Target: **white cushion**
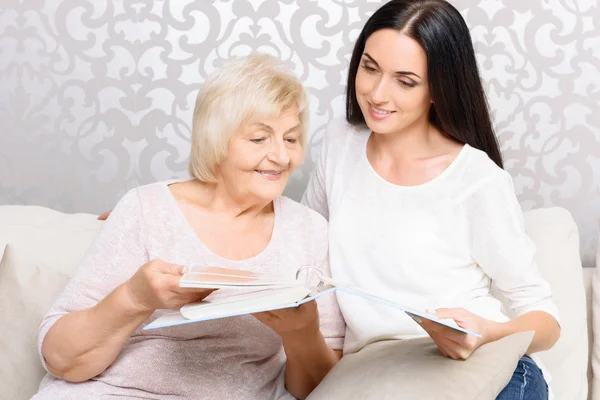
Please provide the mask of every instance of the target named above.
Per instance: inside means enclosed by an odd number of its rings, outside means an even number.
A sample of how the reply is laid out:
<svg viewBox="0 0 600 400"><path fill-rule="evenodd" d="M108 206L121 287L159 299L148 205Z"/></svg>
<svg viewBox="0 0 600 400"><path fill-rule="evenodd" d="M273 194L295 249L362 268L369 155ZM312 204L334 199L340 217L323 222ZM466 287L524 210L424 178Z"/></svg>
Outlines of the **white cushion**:
<svg viewBox="0 0 600 400"><path fill-rule="evenodd" d="M0 265L0 315L3 321L8 321L0 332L0 351L2 355L0 363L0 393L7 398L14 399L29 398L37 391L38 385L45 372L39 360L37 349L37 335L40 323L48 308L52 304L68 281L70 277L48 267L32 252L16 252L9 243L5 249Z"/></svg>
<svg viewBox="0 0 600 400"><path fill-rule="evenodd" d="M60 252L69 252L65 245L73 239L73 246L77 248L79 238L87 247L102 225L102 221L98 221L96 215L82 213L74 214L66 214L48 208L36 206L0 206L0 257L6 244L10 243L18 248L27 247L52 258ZM79 249L75 249L75 256L83 254ZM60 244L61 248L55 248L56 244ZM68 255L69 259L73 256Z"/></svg>
<svg viewBox="0 0 600 400"><path fill-rule="evenodd" d="M540 359L550 375L551 388L555 399L587 400L588 385L587 378L588 352L586 303L581 261L579 253L579 240L577 227L570 213L563 208L545 208L524 212L526 231L537 247L536 259L542 275L551 285L553 292L553 299L559 310L561 321L561 338L550 351L536 353L536 358Z"/></svg>
<svg viewBox="0 0 600 400"><path fill-rule="evenodd" d="M28 399L36 391L44 372L39 359L36 345L39 325L46 312L71 276L102 225L101 221L96 221L96 216L89 214L65 214L45 208L32 206L2 206L0 210L0 252L8 243L0 264L0 320L4 322L0 333L0 397L14 399Z"/></svg>

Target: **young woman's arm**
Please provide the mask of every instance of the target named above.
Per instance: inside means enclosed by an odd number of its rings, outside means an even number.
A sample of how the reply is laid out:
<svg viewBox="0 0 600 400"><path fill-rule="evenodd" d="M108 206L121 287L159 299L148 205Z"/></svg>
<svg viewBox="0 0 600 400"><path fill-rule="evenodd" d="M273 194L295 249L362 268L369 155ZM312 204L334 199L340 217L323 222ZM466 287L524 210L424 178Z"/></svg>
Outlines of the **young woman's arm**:
<svg viewBox="0 0 600 400"><path fill-rule="evenodd" d="M488 180L467 197L464 208L469 224L471 241L470 245L473 258L491 279L500 292L508 301L509 307L517 316L509 322L500 323L484 319L463 309L438 309L436 315L441 318L453 318L460 326L483 333L482 339L455 331L427 321L422 321L421 325L436 342L442 353L452 358L465 359L479 346L517 332L528 331L536 331L527 353L551 349L560 336L559 312L552 300L552 293L549 283L542 278L535 262L535 246L525 231L523 215L515 194L511 177L506 171L498 169Z"/></svg>
<svg viewBox="0 0 600 400"><path fill-rule="evenodd" d="M527 351L527 355L537 352L551 349L558 340L560 336L560 327L556 319L551 315L543 311L530 311L511 320L505 323L496 323L492 334L496 335L495 340L517 332L535 331L536 333Z"/></svg>
<svg viewBox="0 0 600 400"><path fill-rule="evenodd" d="M502 324L492 324L490 334L494 340L516 332L534 330L535 335L528 351L530 353L550 349L560 337L559 312L552 299L552 291L550 285L541 275L535 260L536 249L534 243L526 233L523 214L515 193L511 176L505 170L498 170L498 174L473 195L468 205L471 214L470 221L473 257L491 279L500 292L508 301L509 307L517 315L513 320Z"/></svg>
<svg viewBox="0 0 600 400"><path fill-rule="evenodd" d="M560 335L560 328L555 318L546 312L542 311L530 311L507 322L501 323L485 319L462 308L437 309L436 315L443 319L450 318L455 320L459 326L482 334L481 338L454 330L427 320L423 320L419 322L436 344L443 355L455 359L467 359L477 348L486 343L498 340L504 337L518 332L535 331L534 337L528 349L527 354L550 349L556 342Z"/></svg>

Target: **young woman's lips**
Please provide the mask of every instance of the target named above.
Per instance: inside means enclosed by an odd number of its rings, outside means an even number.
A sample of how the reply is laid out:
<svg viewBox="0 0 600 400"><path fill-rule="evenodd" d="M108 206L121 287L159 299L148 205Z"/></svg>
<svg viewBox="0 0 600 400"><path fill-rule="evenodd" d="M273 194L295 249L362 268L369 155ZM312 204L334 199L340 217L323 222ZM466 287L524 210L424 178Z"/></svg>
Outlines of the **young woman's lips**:
<svg viewBox="0 0 600 400"><path fill-rule="evenodd" d="M283 171L268 171L256 170L257 173L264 178L268 180L275 181L279 180L281 178L282 174Z"/></svg>
<svg viewBox="0 0 600 400"><path fill-rule="evenodd" d="M390 111L376 108L369 104L369 113L372 118L379 121L383 120L391 116L396 111Z"/></svg>

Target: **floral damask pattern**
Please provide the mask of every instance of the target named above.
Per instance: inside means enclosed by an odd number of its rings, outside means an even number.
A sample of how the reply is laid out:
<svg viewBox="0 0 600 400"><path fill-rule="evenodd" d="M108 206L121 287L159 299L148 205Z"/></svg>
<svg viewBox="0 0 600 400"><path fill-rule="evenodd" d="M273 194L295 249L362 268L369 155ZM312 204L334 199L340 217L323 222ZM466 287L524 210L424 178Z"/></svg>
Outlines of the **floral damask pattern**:
<svg viewBox="0 0 600 400"><path fill-rule="evenodd" d="M255 51L271 53L282 59L306 83L311 103L310 139L305 164L295 175L286 194L298 200L312 170L327 121L343 114L344 78L352 44L369 15L382 4L382 0L226 0L130 2L121 0L57 2L2 0L0 12L0 204L37 204L69 212L99 212L112 206L127 189L157 180L186 177L192 111L196 92L208 74L229 59ZM561 206L570 210L579 224L585 265L592 266L600 217L600 12L598 0L552 0L530 1L488 0L453 0L470 27L508 169L512 176L523 208Z"/></svg>

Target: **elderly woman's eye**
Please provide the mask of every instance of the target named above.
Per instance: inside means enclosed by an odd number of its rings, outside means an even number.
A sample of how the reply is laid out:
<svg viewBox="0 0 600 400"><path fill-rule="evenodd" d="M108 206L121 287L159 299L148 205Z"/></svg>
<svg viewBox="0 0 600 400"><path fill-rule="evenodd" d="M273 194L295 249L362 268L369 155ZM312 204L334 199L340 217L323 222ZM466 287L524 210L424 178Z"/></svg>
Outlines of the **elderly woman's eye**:
<svg viewBox="0 0 600 400"><path fill-rule="evenodd" d="M293 143L292 144L297 142L299 140L295 138L288 138L285 140L289 143Z"/></svg>
<svg viewBox="0 0 600 400"><path fill-rule="evenodd" d="M259 144L264 142L265 140L265 138L254 138L256 139L251 139L250 138L251 142Z"/></svg>

